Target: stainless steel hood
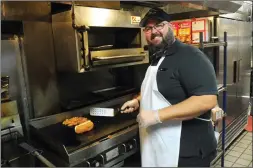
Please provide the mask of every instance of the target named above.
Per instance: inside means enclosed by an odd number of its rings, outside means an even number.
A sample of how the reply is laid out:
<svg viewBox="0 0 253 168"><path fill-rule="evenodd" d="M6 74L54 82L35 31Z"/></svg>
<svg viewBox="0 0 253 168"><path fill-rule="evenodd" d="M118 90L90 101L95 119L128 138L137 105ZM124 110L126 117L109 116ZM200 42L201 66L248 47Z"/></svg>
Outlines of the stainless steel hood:
<svg viewBox="0 0 253 168"><path fill-rule="evenodd" d="M252 21L252 2L250 1L237 1L235 2L241 5L239 9L235 12L233 13L223 14L219 16L221 17L228 18L238 20L247 21L249 21L247 22Z"/></svg>
<svg viewBox="0 0 253 168"><path fill-rule="evenodd" d="M178 4L180 4L186 6L186 4L190 4L187 6L190 8L194 8L198 10L202 10L205 8L207 8L211 10L217 11L221 14L232 13L236 12L242 5L242 3L240 3L244 1L215 1L207 0L204 0L200 1L189 1L191 2L183 1L142 1L131 1L127 2L125 1L121 1L121 3L128 3L132 4L137 5L148 7L163 7L167 5Z"/></svg>
<svg viewBox="0 0 253 168"><path fill-rule="evenodd" d="M172 19L175 20L184 19L188 19L194 17L201 17L216 16L225 17L227 18L239 20L248 21L252 20L252 2L250 1L219 1L204 0L200 1L188 1L190 2L183 1L171 2L171 1L164 7L166 8L167 7L174 8L173 6L176 4L193 11L186 12L182 11L181 11L174 13L176 12L170 12ZM170 10L169 10L165 12L172 11Z"/></svg>
<svg viewBox="0 0 253 168"><path fill-rule="evenodd" d="M135 5L140 6L153 8L154 7L162 7L168 4L169 3L171 2L169 1L122 1L119 3L124 4Z"/></svg>
<svg viewBox="0 0 253 168"><path fill-rule="evenodd" d="M200 5L204 7L206 7L212 10L218 11L220 14L233 13L237 11L241 6L240 1L239 2L237 1L213 1L207 0L209 1L192 1L188 3L190 3Z"/></svg>

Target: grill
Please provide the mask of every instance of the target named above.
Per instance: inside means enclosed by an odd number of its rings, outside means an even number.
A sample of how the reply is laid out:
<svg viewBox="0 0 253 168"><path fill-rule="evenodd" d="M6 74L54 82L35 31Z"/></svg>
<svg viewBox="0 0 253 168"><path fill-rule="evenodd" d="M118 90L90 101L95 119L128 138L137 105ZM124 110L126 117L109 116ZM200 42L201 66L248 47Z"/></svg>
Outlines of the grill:
<svg viewBox="0 0 253 168"><path fill-rule="evenodd" d="M48 156L44 156L57 166L83 166L87 167L110 166L116 165L124 161L124 159L135 153L138 149L138 126L136 120L137 113L125 114L118 113L115 117L109 117L89 116L89 107L86 108L76 113L72 112L65 114L61 114L36 120L31 122L31 132L34 138L34 142L37 142L38 144ZM73 128L65 126L61 123L67 118L71 118L73 116L84 116L94 122L94 127L91 131L81 134L76 134ZM94 106L98 107L104 107L108 104L101 104ZM106 106L109 107L115 107L119 105Z"/></svg>

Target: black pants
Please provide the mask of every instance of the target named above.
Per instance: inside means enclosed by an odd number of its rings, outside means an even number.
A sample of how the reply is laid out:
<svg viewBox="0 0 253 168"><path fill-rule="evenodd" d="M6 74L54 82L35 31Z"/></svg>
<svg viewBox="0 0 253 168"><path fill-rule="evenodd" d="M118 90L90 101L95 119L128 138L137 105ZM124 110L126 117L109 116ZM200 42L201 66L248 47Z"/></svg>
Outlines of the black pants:
<svg viewBox="0 0 253 168"><path fill-rule="evenodd" d="M212 161L215 157L216 155L216 151L215 151L211 153L207 156L203 158L201 156L197 157L199 156L193 157L181 157L179 158L178 167L210 167L210 165Z"/></svg>

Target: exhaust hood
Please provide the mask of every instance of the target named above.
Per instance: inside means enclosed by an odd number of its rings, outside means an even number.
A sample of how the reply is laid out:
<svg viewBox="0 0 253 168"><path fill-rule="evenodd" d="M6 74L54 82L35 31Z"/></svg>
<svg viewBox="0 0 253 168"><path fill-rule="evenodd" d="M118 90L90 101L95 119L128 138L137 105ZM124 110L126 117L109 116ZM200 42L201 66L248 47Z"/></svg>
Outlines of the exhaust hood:
<svg viewBox="0 0 253 168"><path fill-rule="evenodd" d="M192 1L188 3L190 3L200 5L204 7L206 7L212 10L214 10L220 13L220 14L233 13L237 11L242 5L240 2L241 1L212 1L208 0L210 1Z"/></svg>
<svg viewBox="0 0 253 168"><path fill-rule="evenodd" d="M121 1L121 4L129 4L142 6L149 7L163 7L167 5L178 4L184 4L185 7L185 4L189 4L190 5L186 5L190 8L194 8L197 10L203 10L204 8L208 8L211 10L213 10L219 12L220 14L233 13L237 11L242 5L243 1L215 1L207 0L204 0L200 1L189 1L191 2L183 1L142 1ZM200 9L201 8L203 9Z"/></svg>
<svg viewBox="0 0 253 168"><path fill-rule="evenodd" d="M233 13L223 14L219 16L221 17L233 19L245 21L249 21L248 22L252 21L252 2L250 1L237 1L237 3L241 5L239 9L235 12Z"/></svg>
<svg viewBox="0 0 253 168"><path fill-rule="evenodd" d="M153 8L154 7L162 7L168 4L169 3L171 2L165 1L122 1L119 3L124 4L126 4L140 6Z"/></svg>

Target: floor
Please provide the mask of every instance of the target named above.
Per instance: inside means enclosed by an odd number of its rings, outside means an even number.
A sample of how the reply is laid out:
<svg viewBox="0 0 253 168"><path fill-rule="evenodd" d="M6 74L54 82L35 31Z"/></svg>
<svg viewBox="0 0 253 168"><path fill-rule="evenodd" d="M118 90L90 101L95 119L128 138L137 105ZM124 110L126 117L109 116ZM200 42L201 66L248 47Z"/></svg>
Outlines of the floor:
<svg viewBox="0 0 253 168"><path fill-rule="evenodd" d="M225 167L252 167L252 132L250 132L244 131L228 148L226 151L225 156L224 168ZM215 165L214 167L221 167L221 164L219 160Z"/></svg>

